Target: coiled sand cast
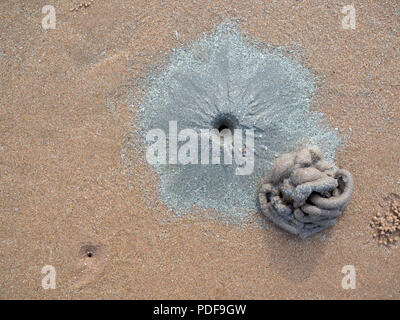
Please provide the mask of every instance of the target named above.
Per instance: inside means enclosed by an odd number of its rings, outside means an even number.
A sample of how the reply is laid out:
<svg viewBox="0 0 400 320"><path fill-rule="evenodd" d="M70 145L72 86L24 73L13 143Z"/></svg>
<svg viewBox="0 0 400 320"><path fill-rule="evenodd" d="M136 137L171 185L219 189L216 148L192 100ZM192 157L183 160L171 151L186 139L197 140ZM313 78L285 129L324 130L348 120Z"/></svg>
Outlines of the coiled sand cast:
<svg viewBox="0 0 400 320"><path fill-rule="evenodd" d="M285 154L276 159L272 170L267 174L259 191L259 202L262 213L270 220L283 229L304 239L309 236L334 225L350 200L354 186L352 175L347 170L337 169L334 165L322 160L322 154L318 147L312 146L296 152Z"/></svg>

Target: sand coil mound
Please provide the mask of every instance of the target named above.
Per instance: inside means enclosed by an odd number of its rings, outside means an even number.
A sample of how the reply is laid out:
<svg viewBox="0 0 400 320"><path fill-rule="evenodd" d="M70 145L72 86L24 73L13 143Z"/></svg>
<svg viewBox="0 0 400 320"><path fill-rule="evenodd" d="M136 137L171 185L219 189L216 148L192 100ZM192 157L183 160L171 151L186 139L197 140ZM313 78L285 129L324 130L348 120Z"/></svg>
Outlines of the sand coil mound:
<svg viewBox="0 0 400 320"><path fill-rule="evenodd" d="M285 154L276 159L273 169L267 174L259 191L259 202L262 213L270 220L286 231L299 236L303 239L334 225L336 221L350 201L354 185L351 174L343 169L337 169L334 165L322 160L321 151L315 145L296 152Z"/></svg>

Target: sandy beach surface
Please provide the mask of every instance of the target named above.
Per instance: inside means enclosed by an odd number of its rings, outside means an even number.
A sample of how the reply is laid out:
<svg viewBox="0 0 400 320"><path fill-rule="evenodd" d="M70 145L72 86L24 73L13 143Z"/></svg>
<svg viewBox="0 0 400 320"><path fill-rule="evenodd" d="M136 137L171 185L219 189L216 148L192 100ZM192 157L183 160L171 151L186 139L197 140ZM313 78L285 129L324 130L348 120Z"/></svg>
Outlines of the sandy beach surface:
<svg viewBox="0 0 400 320"><path fill-rule="evenodd" d="M80 1L2 0L0 6L0 299L123 299L400 299L400 242L387 246L379 244L370 225L374 216L389 213L391 203L400 193L400 74L399 29L400 7L398 1L353 1L356 15L356 29L342 29L344 1L227 1L97 0L79 8ZM351 203L334 227L304 241L279 229L256 214L246 223L240 225L196 215L178 216L168 210L158 195L159 178L143 156L131 157L124 151L129 139L129 128L138 124L138 114L134 112L144 95L136 89L133 108L128 105L126 97L156 65L162 65L171 50L182 47L208 34L226 19L235 21L248 36L274 47L284 47L296 51L298 60L321 79L312 102L312 109L323 113L330 126L338 131L344 142L337 151L336 164L352 172L356 186ZM42 267L52 265L56 271L56 289L42 289ZM356 272L356 289L346 290L342 286L343 266L353 265ZM45 30L42 26L44 5L53 5L56 11L56 28Z"/></svg>

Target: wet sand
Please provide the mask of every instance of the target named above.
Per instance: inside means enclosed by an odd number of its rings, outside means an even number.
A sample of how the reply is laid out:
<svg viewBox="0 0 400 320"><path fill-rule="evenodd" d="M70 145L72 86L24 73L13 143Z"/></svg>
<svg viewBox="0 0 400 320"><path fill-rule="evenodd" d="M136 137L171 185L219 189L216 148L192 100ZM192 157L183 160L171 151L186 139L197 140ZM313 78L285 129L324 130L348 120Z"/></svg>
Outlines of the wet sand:
<svg viewBox="0 0 400 320"><path fill-rule="evenodd" d="M43 30L41 9L47 1L1 1L0 96L0 298L45 299L98 298L169 299L288 299L400 299L400 258L399 243L389 248L378 244L369 225L376 213L386 213L390 193L400 194L399 29L399 5L394 1L354 1L356 12L356 30L342 30L342 3L334 1L297 1L292 3L279 1L173 1L94 1L90 7L70 12L79 1L58 1L56 7L56 30ZM243 32L262 42L296 51L298 59L321 79L312 104L313 109L324 113L329 124L338 130L344 141L337 153L337 164L353 173L356 186L351 202L334 228L303 241L278 229L256 215L245 225L237 225L194 215L177 217L166 209L157 193L159 179L143 157L134 157L126 149L130 125L137 125L137 114L127 106L126 93L141 82L155 65L162 64L170 51L200 38L227 19L238 21ZM57 273L55 290L43 290L41 269L46 265L54 266ZM341 285L344 265L354 265L356 272L356 290L344 290ZM84 256L88 245L95 248L91 257ZM138 91L134 98L138 106L144 93Z"/></svg>

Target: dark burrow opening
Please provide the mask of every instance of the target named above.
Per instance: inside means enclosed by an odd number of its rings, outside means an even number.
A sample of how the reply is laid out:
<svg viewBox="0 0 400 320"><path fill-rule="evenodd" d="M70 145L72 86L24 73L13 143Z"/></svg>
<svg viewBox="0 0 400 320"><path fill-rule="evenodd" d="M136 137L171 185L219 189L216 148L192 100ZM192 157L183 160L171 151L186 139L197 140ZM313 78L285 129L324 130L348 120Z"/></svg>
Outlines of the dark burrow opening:
<svg viewBox="0 0 400 320"><path fill-rule="evenodd" d="M79 254L82 256L80 257L91 258L95 258L100 252L100 247L96 245L88 244L87 245L83 245L80 249Z"/></svg>
<svg viewBox="0 0 400 320"><path fill-rule="evenodd" d="M218 115L213 119L212 126L213 129L217 129L220 134L222 135L227 132L223 130L229 130L233 136L234 130L235 129L237 129L239 125L239 121L238 120L234 115L227 113L223 113Z"/></svg>

